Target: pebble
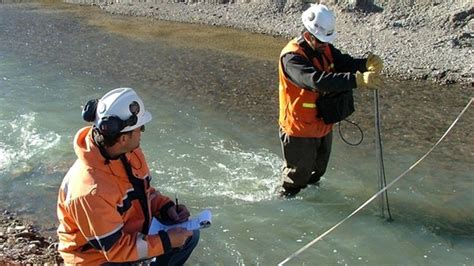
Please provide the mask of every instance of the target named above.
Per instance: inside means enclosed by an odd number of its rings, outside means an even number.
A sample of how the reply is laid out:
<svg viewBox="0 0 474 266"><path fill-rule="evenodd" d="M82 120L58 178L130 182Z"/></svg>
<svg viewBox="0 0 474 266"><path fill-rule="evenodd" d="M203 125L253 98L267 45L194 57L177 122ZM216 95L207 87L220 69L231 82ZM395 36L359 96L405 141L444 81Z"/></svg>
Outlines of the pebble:
<svg viewBox="0 0 474 266"><path fill-rule="evenodd" d="M57 251L57 246L53 244L55 240L50 238L46 241L38 232L35 232L33 226L23 224L15 218L15 216L8 211L1 211L0 216L0 265L8 264L5 265L45 265L45 263L49 263L51 265L60 265L62 261Z"/></svg>
<svg viewBox="0 0 474 266"><path fill-rule="evenodd" d="M35 244L31 244L27 246L27 251L30 253L35 253L38 249L38 248Z"/></svg>
<svg viewBox="0 0 474 266"><path fill-rule="evenodd" d="M26 229L26 226L22 226L24 225L20 226L16 226L15 229L15 230L20 231L21 231Z"/></svg>

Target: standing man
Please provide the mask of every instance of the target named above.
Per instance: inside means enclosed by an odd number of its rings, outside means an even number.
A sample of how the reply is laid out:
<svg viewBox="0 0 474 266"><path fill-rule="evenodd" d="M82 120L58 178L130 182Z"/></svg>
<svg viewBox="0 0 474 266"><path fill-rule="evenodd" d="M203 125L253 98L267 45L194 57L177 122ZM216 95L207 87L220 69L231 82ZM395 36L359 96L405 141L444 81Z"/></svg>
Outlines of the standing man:
<svg viewBox="0 0 474 266"><path fill-rule="evenodd" d="M140 138L145 129L145 124L151 121L152 115L146 111L142 101L132 88L119 88L108 92L99 100L90 100L83 109L83 119L89 122L93 122L93 126L86 127L79 130L74 139L74 149L78 158L64 178L59 191L57 209L60 224L58 228L59 244L58 249L66 264L99 265L121 263L121 265L132 265L131 263L150 259L147 263L163 265L183 265L199 241L199 231L189 231L183 228L178 228L162 231L155 235L149 235L148 231L152 218L155 217L175 223L186 221L190 214L184 205L175 206L174 202L150 186L151 177L147 163L140 147Z"/></svg>
<svg viewBox="0 0 474 266"><path fill-rule="evenodd" d="M285 162L283 168L281 196L289 197L295 195L309 184L317 184L326 170L331 151L333 123L340 121L349 115L354 111L352 93L353 88L380 89L383 85L383 80L379 74L383 66L383 61L377 56L370 53L367 59L355 59L347 54L343 54L331 44L335 37L335 17L332 11L322 4L317 4L309 7L302 15L302 21L305 28L301 36L290 41L281 52L279 64L279 115L280 137Z"/></svg>

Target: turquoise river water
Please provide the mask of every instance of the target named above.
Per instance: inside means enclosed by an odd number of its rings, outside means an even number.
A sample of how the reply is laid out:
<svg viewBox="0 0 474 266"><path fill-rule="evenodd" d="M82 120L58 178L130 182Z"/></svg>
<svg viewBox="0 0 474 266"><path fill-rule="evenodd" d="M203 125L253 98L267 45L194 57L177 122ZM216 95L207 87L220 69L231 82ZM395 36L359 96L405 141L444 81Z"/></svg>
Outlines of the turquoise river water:
<svg viewBox="0 0 474 266"><path fill-rule="evenodd" d="M153 184L165 194L178 197L194 214L205 208L213 211L213 225L201 232L201 241L189 261L189 265L275 265L344 218L377 191L377 175L373 145L370 140L357 147L345 145L335 133L333 157L320 187L310 187L293 199L285 200L275 196L282 162L275 117L265 119L268 104L276 111L276 61L256 56L248 57L216 48L195 45L186 38L135 38L129 34L119 34L100 26L109 17L97 11L80 11L35 4L0 4L0 207L12 210L35 221L47 233L53 234L56 226L55 206L58 187L64 174L76 158L72 150L72 139L77 129L87 124L80 117L81 104L116 87L133 87L138 91L154 118L142 137L142 145L154 177ZM389 223L380 217L378 204L374 202L315 245L287 264L297 265L473 265L474 237L473 148L469 143L463 146L472 157L459 161L450 159L435 152L391 189L389 194L394 222ZM406 169L430 147L407 149L394 145L386 157L387 181L391 180ZM272 97L267 102L249 95L249 88L260 90L266 87ZM84 23L94 14L94 19L105 18L101 23ZM233 32L235 40L249 38L246 34ZM216 34L207 42L218 43L223 35ZM195 26L195 31L214 31L210 28ZM122 18L123 22L133 22L136 18ZM263 37L252 35L256 42Z"/></svg>

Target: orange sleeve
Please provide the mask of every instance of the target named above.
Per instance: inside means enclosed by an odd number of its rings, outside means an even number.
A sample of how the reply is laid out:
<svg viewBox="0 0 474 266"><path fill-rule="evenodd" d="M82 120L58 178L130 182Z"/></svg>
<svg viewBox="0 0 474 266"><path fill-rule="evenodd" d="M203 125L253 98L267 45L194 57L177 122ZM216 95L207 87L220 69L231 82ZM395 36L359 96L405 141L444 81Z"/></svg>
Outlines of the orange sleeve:
<svg viewBox="0 0 474 266"><path fill-rule="evenodd" d="M161 212L166 212L166 210L170 207L175 206L175 203L168 197L163 195L158 191L155 188L151 187L150 190L150 200L151 212L154 217L159 217Z"/></svg>
<svg viewBox="0 0 474 266"><path fill-rule="evenodd" d="M91 193L87 195L73 200L70 205L71 210L70 212L76 222L79 229L87 240L90 246L96 250L101 251L109 262L129 262L151 257L162 255L164 252L163 245L159 235L145 236L138 232L131 234L124 233L122 229L124 224L121 215L117 211L115 206L102 197Z"/></svg>

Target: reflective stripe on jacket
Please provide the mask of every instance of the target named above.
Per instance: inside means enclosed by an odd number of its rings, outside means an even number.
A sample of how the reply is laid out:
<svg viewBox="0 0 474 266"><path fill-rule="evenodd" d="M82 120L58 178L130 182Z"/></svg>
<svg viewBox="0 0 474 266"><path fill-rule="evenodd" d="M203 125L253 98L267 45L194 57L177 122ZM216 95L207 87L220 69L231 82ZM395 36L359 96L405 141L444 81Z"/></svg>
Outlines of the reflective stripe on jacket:
<svg viewBox="0 0 474 266"><path fill-rule="evenodd" d="M59 191L58 199L57 212L60 224L58 228L59 245L58 249L66 264L98 265L107 262L130 262L161 255L165 252L159 235L152 235L144 236L141 232L145 217L133 187L129 180L121 160L111 160L107 162L92 140L91 127L87 127L78 131L74 140L74 148L78 158L64 178ZM148 202L150 217L158 216L161 209L174 204L168 197L163 196L150 185L149 170L141 149L137 148L126 155L135 176L145 181L145 192Z"/></svg>
<svg viewBox="0 0 474 266"><path fill-rule="evenodd" d="M306 90L293 83L285 74L281 58L288 53L295 53L301 55L309 60L303 49L298 43L296 38L288 43L283 49L280 55L279 70L279 125L288 135L296 137L322 137L328 134L332 129L333 124L326 125L323 120L317 117L318 112L316 104L319 94L317 91ZM333 72L333 58L329 46L327 46L322 57L321 63L315 58L311 59L314 67L322 71Z"/></svg>

